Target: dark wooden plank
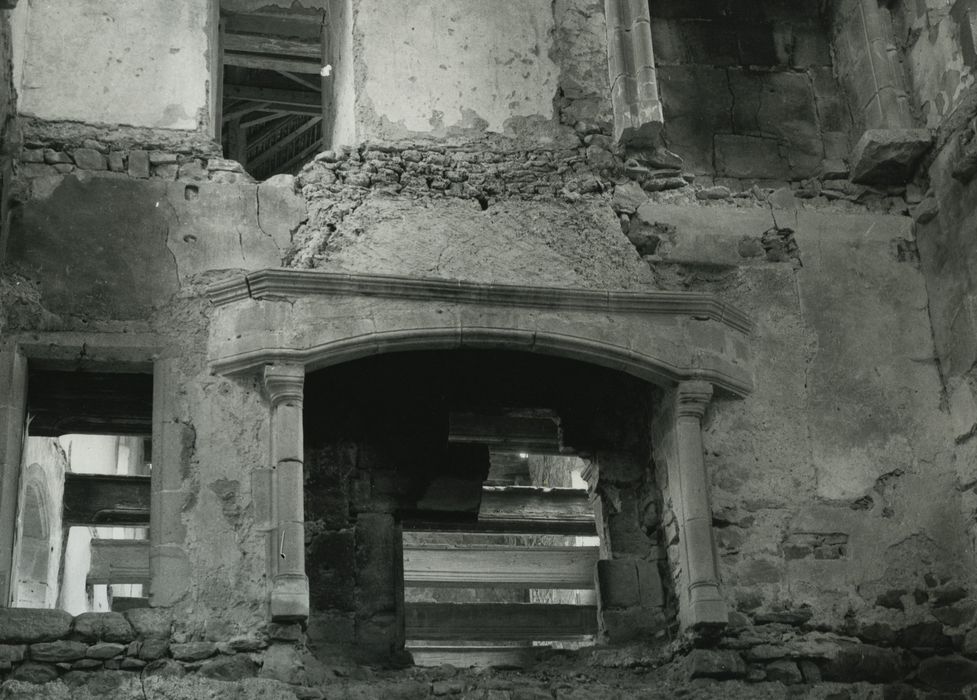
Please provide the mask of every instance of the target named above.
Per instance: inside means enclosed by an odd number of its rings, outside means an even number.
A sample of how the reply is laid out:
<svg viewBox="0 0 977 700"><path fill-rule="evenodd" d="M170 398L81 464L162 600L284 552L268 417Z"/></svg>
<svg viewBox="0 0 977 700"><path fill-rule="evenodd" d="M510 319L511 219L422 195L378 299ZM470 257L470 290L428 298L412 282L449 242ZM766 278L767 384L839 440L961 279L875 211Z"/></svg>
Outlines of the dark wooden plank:
<svg viewBox="0 0 977 700"><path fill-rule="evenodd" d="M36 370L30 372L28 378L28 411L30 418L29 435L54 437L69 433L122 434L150 435L152 430L152 375L139 373L72 372L66 371Z"/></svg>
<svg viewBox="0 0 977 700"><path fill-rule="evenodd" d="M431 667L448 664L457 668L489 668L493 667L516 668L523 668L533 665L540 653L550 647L522 645L518 646L442 646L408 646L407 650L410 652L416 666Z"/></svg>
<svg viewBox="0 0 977 700"><path fill-rule="evenodd" d="M87 579L87 584L140 584L149 585L150 577L150 545L148 540L122 539L92 539L91 544L91 563Z"/></svg>
<svg viewBox="0 0 977 700"><path fill-rule="evenodd" d="M458 641L544 641L575 640L597 633L597 612L595 606L581 606L557 604L466 604L406 603L405 608L406 638L411 640Z"/></svg>
<svg viewBox="0 0 977 700"><path fill-rule="evenodd" d="M410 586L440 587L493 588L506 587L529 588L590 589L594 586L594 570L599 554L599 547L556 547L458 544L414 545L405 544L403 548L404 558L404 584Z"/></svg>
<svg viewBox="0 0 977 700"><path fill-rule="evenodd" d="M63 522L65 526L80 525L148 525L150 509L150 477L81 474L65 473L65 481L63 501Z"/></svg>
<svg viewBox="0 0 977 700"><path fill-rule="evenodd" d="M225 51L223 58L224 65L228 65L261 70L282 71L318 75L321 67L319 60L312 60L297 58L289 58L256 54L238 53Z"/></svg>
<svg viewBox="0 0 977 700"><path fill-rule="evenodd" d="M150 607L148 597L133 597L113 596L111 606L113 612L123 612L134 609L146 608Z"/></svg>
<svg viewBox="0 0 977 700"><path fill-rule="evenodd" d="M248 163L253 170L258 170L262 165L274 157L275 154L321 121L321 116L315 116L308 120L301 126L284 138L276 142L269 148L254 158Z"/></svg>
<svg viewBox="0 0 977 700"><path fill-rule="evenodd" d="M265 102L278 105L284 105L304 107L310 107L316 110L312 113L321 116L321 99L318 92L280 89L274 88L262 88L245 85L227 84L224 91L225 97L241 100L257 102Z"/></svg>
<svg viewBox="0 0 977 700"><path fill-rule="evenodd" d="M306 41L263 34L247 34L227 32L225 36L225 50L229 52L239 52L303 58L310 59L317 62L320 57L320 47L318 41Z"/></svg>
<svg viewBox="0 0 977 700"><path fill-rule="evenodd" d="M430 513L425 513L423 517L406 515L402 522L403 529L420 532L448 532L460 534L474 534L553 535L582 536L596 536L597 532L594 522L578 522L509 520L499 519L481 521L473 520L436 520L429 517Z"/></svg>
<svg viewBox="0 0 977 700"><path fill-rule="evenodd" d="M594 518L593 510L587 491L563 488L548 488L525 486L509 486L499 487L487 486L483 488L481 504L478 517L479 521L500 520L515 522L547 522L551 521L585 523L592 523Z"/></svg>
<svg viewBox="0 0 977 700"><path fill-rule="evenodd" d="M485 415L481 414L452 412L449 416L449 440L453 442L485 444L496 450L542 454L560 454L560 440L558 424L549 418Z"/></svg>

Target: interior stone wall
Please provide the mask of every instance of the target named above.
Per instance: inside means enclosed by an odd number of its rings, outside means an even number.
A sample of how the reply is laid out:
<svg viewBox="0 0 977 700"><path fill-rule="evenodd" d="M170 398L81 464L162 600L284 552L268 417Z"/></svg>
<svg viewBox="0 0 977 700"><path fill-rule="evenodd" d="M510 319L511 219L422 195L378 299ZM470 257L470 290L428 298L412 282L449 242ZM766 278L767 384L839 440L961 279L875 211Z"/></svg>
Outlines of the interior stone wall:
<svg viewBox="0 0 977 700"><path fill-rule="evenodd" d="M650 4L653 47L665 119L663 138L668 147L683 158L691 172L729 178L799 180L821 174L823 160L844 160L849 150L851 115L833 70L829 28L817 2L794 4L775 1L673 3L653 0Z"/></svg>
<svg viewBox="0 0 977 700"><path fill-rule="evenodd" d="M112 335L152 337L159 348L167 455L178 476L166 503L179 563L154 589L154 601L174 617L166 630L174 644L205 644L207 658L175 659L190 677L165 681L199 694L210 688L196 663L238 657L233 639L279 639L234 674L260 673L247 693L274 682L326 689L322 695L412 683L418 693L538 691L549 697L645 691L782 697L786 683L807 696L947 693L977 680L977 636L973 632L974 441L972 274L975 187L971 90L948 96L944 115L924 174L908 186L873 188L850 183L841 169L795 171L782 153L747 174L695 173L659 151L624 152L613 143L600 58L602 15L588 3L557 3L566 14L543 19L557 72L500 131L498 104L473 128L456 132L458 96L445 94L444 130L395 128L360 114L375 140L323 153L298 175L255 184L205 142L175 130L23 120L24 148L17 151L16 212L0 281L0 349L26 338L56 347L69 335L98 363L97 339ZM539 677L402 671L397 675L316 663L301 629L267 628L267 524L255 520L266 494L257 473L268 466L268 407L257 377L226 378L209 373L207 283L244 270L282 266L572 287L710 291L748 311L755 321L755 392L745 400L719 394L705 419L706 464L712 480L713 522L732 629L711 648L628 646L542 660L563 670L544 682ZM33 675L67 698L159 687L159 677L106 676L71 667L83 657L52 661L43 648L0 652L44 667ZM784 71L779 56L759 78L741 68L738 54L701 98L725 104L731 74L763 90L824 72L824 62ZM947 49L956 15L935 12L913 44L915 66L934 65ZM347 500L342 469L323 480L321 514ZM917 104L935 103L949 85L926 83L926 69L911 71ZM356 561L356 546L345 536L323 543L321 560ZM55 634L23 642L4 635L4 646L77 640L67 623ZM666 549L677 537L666 497L660 507ZM690 89L692 81L671 80L663 58L662 92ZM348 466L360 458L340 443L335 463ZM768 132L751 127L733 135L766 140ZM696 142L675 151L693 166ZM675 75L698 65L683 51ZM752 85L748 104L768 114ZM799 114L810 116L810 81ZM524 58L534 55L525 41L513 49ZM460 81L467 69L457 60L451 64ZM391 113L405 125L419 116ZM921 52L934 40L932 64Z"/></svg>

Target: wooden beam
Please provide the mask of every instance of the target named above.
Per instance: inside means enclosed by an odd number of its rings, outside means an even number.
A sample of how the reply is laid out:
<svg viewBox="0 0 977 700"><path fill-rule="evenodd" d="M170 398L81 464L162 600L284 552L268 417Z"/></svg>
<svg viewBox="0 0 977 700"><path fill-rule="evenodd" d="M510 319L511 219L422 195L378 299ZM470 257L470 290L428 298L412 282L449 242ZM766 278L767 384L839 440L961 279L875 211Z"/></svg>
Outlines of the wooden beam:
<svg viewBox="0 0 977 700"><path fill-rule="evenodd" d="M287 113L274 112L274 113L255 117L247 120L242 120L241 127L248 128L275 120L286 118ZM269 111L265 109L262 109L260 111ZM257 114L259 110L255 110Z"/></svg>
<svg viewBox="0 0 977 700"><path fill-rule="evenodd" d="M319 91L320 87L310 81L295 75L287 71L275 71L278 73L304 87L309 89Z"/></svg>
<svg viewBox="0 0 977 700"><path fill-rule="evenodd" d="M150 552L149 540L119 539L91 539L91 563L87 579L87 584L149 584L150 578L149 558Z"/></svg>
<svg viewBox="0 0 977 700"><path fill-rule="evenodd" d="M258 104L246 102L242 106L225 112L222 116L222 120L229 122L256 111L264 111L269 107L269 103L262 103Z"/></svg>
<svg viewBox="0 0 977 700"><path fill-rule="evenodd" d="M321 116L316 116L308 120L300 127L281 140L277 142L273 146L250 161L249 165L254 169L256 169L273 157L275 153L289 144L321 121Z"/></svg>
<svg viewBox="0 0 977 700"><path fill-rule="evenodd" d="M284 58L255 54L237 53L225 51L223 59L224 65L235 66L256 69L276 71L287 71L291 72L318 75L321 68L319 60L310 61L302 58Z"/></svg>
<svg viewBox="0 0 977 700"><path fill-rule="evenodd" d="M555 420L547 418L487 415L470 413L453 413L449 414L449 441L453 442L485 444L497 450L543 454L560 454L560 442L559 427Z"/></svg>
<svg viewBox="0 0 977 700"><path fill-rule="evenodd" d="M546 641L575 640L597 633L597 607L555 604L474 604L407 603L405 607L406 636L408 640L459 641Z"/></svg>
<svg viewBox="0 0 977 700"><path fill-rule="evenodd" d="M316 108L317 115L320 108L320 97L318 93L270 88L260 88L251 86L228 84L225 88L225 96L236 99L257 102L265 102L274 104Z"/></svg>
<svg viewBox="0 0 977 700"><path fill-rule="evenodd" d="M280 168L283 173L288 173L290 169L301 163L322 149L322 142L321 138L313 143L284 164Z"/></svg>
<svg viewBox="0 0 977 700"><path fill-rule="evenodd" d="M594 520L593 508L585 491L575 489L516 486L494 487L486 485L483 489L481 505L478 516L479 521L501 520L511 522L554 522L592 524Z"/></svg>
<svg viewBox="0 0 977 700"><path fill-rule="evenodd" d="M150 435L152 425L152 374L36 370L29 373L28 412L31 417L29 432L33 436L55 437L69 433L124 434Z"/></svg>
<svg viewBox="0 0 977 700"><path fill-rule="evenodd" d="M225 50L231 52L256 53L305 58L318 61L320 57L320 47L317 41L304 41L267 35L232 33L228 31L225 35Z"/></svg>
<svg viewBox="0 0 977 700"><path fill-rule="evenodd" d="M456 668L489 668L493 667L522 668L532 665L540 653L549 647L523 645L517 646L415 646L407 647L413 658L415 666L432 667L448 664Z"/></svg>
<svg viewBox="0 0 977 700"><path fill-rule="evenodd" d="M148 525L150 508L150 476L128 476L81 474L69 472L65 474L63 502L63 522L64 526L81 525Z"/></svg>
<svg viewBox="0 0 977 700"><path fill-rule="evenodd" d="M404 550L404 584L410 586L489 588L507 587L530 588L590 589L594 587L594 572L599 553L599 547L551 547L488 545L405 545Z"/></svg>
<svg viewBox="0 0 977 700"><path fill-rule="evenodd" d="M431 514L414 514L406 513L402 522L403 529L415 532L448 532L460 534L480 535L499 534L532 535L597 536L595 522L576 522L508 520L467 521L461 520L434 520L427 516Z"/></svg>

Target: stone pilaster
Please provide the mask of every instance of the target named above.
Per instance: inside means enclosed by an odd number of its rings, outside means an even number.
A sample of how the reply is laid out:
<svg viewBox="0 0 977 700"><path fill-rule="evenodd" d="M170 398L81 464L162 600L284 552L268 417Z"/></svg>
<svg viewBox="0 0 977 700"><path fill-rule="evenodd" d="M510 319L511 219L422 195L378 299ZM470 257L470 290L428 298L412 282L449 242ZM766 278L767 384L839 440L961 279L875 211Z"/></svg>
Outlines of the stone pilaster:
<svg viewBox="0 0 977 700"><path fill-rule="evenodd" d="M21 459L25 430L27 363L26 358L16 350L0 352L0 607L6 607L10 601L10 589L14 566L13 551Z"/></svg>
<svg viewBox="0 0 977 700"><path fill-rule="evenodd" d="M309 592L305 566L303 483L303 402L305 369L301 364L274 364L265 367L263 379L270 404L270 463L272 471L272 521L275 525L272 535L271 573L272 577L271 616L273 620L294 620L307 618L309 611Z"/></svg>
<svg viewBox="0 0 977 700"><path fill-rule="evenodd" d="M182 519L183 510L191 497L183 480L189 466L182 463L186 453L186 445L193 433L178 405L177 398L181 380L175 359L161 359L154 362L153 385L153 433L150 518L150 598L153 606L171 606L187 593L190 571L189 562L185 547L186 534Z"/></svg>
<svg viewBox="0 0 977 700"><path fill-rule="evenodd" d="M605 0L605 13L607 25L608 58L614 119L614 136L619 141L635 144L657 145L657 138L663 123L663 113L658 93L650 23L648 0Z"/></svg>
<svg viewBox="0 0 977 700"><path fill-rule="evenodd" d="M676 473L678 477L677 497L681 504L679 530L684 549L687 577L687 594L680 615L683 628L699 629L726 625L728 621L727 610L719 589L719 582L712 528L712 518L709 495L709 484L704 461L701 422L712 395L712 385L702 381L687 381L679 383L675 396L675 438L678 461Z"/></svg>

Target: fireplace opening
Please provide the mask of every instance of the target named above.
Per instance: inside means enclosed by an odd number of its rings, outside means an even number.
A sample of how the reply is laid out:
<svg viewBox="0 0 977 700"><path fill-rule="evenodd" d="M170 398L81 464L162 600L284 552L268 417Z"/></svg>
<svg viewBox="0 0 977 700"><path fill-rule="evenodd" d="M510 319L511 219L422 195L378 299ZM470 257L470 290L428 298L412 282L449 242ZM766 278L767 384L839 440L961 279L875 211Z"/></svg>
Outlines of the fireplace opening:
<svg viewBox="0 0 977 700"><path fill-rule="evenodd" d="M506 351L430 351L392 354L355 361L307 374L304 406L307 567L310 589L309 641L312 647L329 654L344 646L362 658L407 658L420 665L447 663L462 666L522 665L549 648L572 648L628 638L668 636L675 618L661 531L661 496L651 458L650 427L653 387L622 373L566 359Z"/></svg>

